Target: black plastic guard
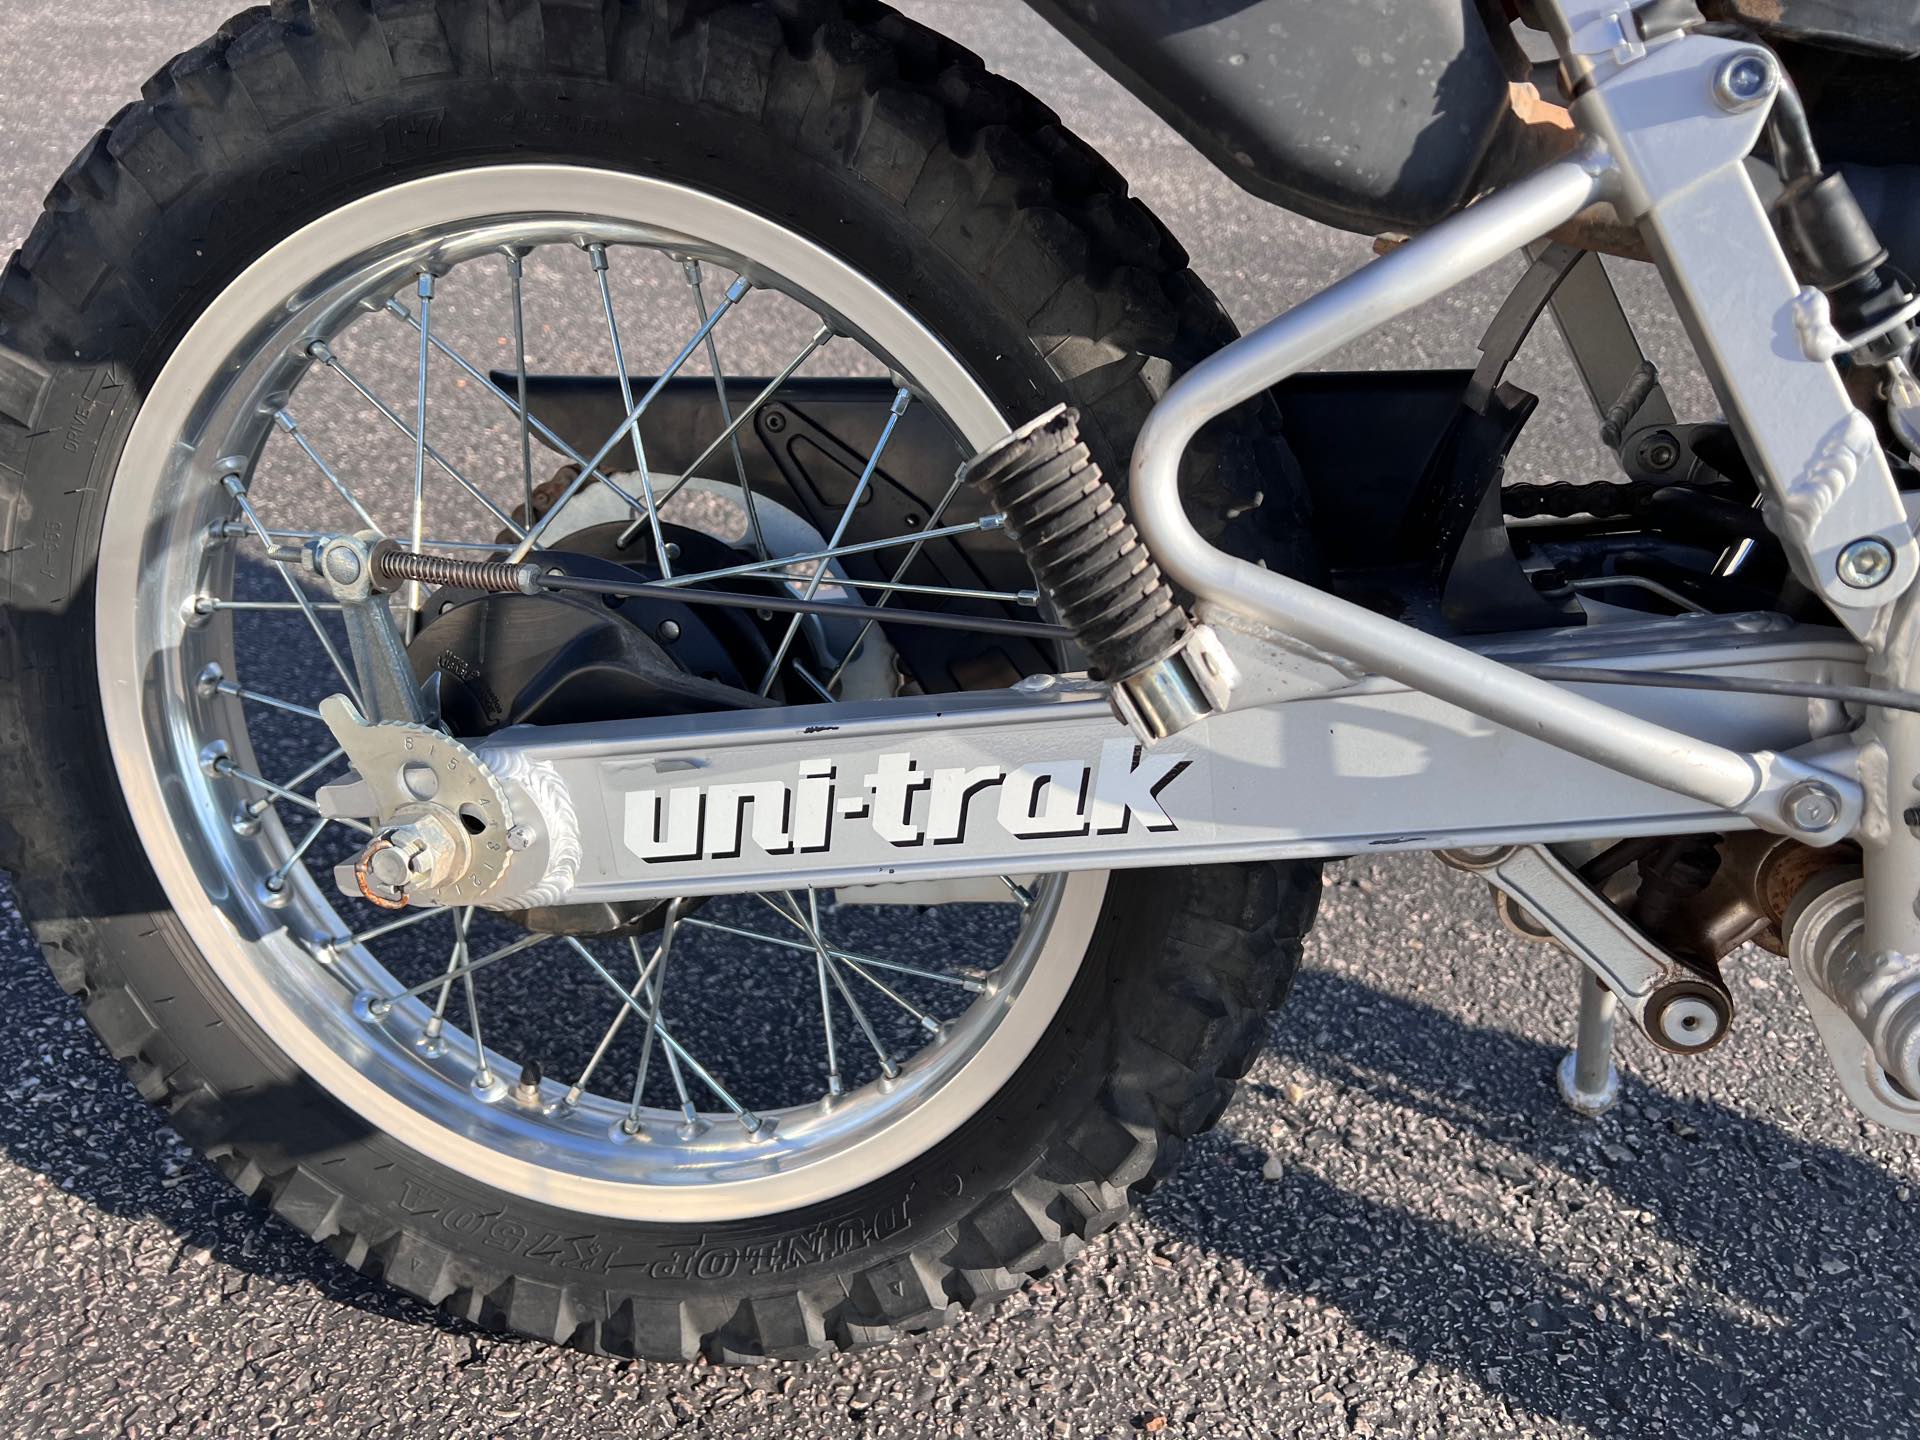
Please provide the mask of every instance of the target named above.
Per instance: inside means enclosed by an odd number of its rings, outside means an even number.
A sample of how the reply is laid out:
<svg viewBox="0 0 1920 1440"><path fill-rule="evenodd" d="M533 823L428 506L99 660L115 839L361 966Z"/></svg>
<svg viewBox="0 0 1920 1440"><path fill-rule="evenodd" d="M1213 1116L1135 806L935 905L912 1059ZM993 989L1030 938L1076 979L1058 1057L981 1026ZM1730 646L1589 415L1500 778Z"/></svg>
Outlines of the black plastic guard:
<svg viewBox="0 0 1920 1440"><path fill-rule="evenodd" d="M1183 135L1235 182L1255 195L1326 224L1367 234L1430 227L1470 198L1481 161L1503 124L1513 123L1506 70L1473 0L1027 0L1030 5Z"/></svg>

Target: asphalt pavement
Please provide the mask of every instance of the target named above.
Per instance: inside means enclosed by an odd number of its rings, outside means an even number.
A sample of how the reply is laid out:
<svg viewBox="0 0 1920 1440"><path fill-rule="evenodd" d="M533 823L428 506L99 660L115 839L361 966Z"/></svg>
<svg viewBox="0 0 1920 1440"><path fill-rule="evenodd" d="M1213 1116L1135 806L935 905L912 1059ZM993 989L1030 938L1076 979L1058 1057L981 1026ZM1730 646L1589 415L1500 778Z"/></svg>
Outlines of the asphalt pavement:
<svg viewBox="0 0 1920 1440"><path fill-rule="evenodd" d="M1233 1108L1139 1215L999 1312L893 1348L819 1362L740 1370L614 1362L482 1334L340 1268L302 1238L250 1211L133 1093L54 984L0 889L0 1435L749 1436L1573 1436L1898 1437L1920 1433L1920 1143L1867 1127L1839 1101L1783 960L1746 951L1728 968L1740 1019L1724 1047L1691 1062L1623 1042L1624 1103L1595 1123L1557 1105L1550 1076L1572 1030L1573 963L1503 932L1478 887L1422 858L1359 860L1332 867L1307 970ZM1168 218L1241 324L1254 324L1364 261L1367 243L1289 218L1243 196L1012 0L909 5L1044 97ZM16 246L65 161L159 64L226 17L206 0L10 0L0 18L0 238ZM1515 377L1545 398L1514 465L1525 479L1584 478L1599 461L1591 419L1551 335L1531 343ZM1467 364L1511 268L1350 351L1352 365ZM1652 349L1677 372L1684 352L1644 273L1621 272Z"/></svg>

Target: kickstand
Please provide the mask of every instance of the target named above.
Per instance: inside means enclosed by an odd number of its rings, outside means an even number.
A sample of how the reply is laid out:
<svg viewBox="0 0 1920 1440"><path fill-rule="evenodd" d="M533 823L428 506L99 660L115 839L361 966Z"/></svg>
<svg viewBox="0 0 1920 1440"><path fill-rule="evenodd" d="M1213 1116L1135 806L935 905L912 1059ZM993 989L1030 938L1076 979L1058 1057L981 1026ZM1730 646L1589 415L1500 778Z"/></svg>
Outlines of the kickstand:
<svg viewBox="0 0 1920 1440"><path fill-rule="evenodd" d="M1596 974L1582 966L1579 970L1579 994L1577 1028L1574 1048L1563 1058L1556 1072L1559 1094L1566 1105L1583 1116L1596 1117L1610 1110L1618 1100L1619 1078L1612 1060L1616 1004L1615 995Z"/></svg>

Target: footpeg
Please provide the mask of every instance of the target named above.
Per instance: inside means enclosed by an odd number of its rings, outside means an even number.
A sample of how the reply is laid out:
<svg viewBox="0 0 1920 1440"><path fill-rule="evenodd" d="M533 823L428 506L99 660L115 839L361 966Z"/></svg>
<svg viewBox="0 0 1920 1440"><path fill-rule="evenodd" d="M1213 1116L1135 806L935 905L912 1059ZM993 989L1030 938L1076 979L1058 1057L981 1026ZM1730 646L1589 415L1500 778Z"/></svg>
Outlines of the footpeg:
<svg viewBox="0 0 1920 1440"><path fill-rule="evenodd" d="M1079 435L1078 412L1060 404L969 460L962 471L1006 516L1006 529L1022 550L1041 587L1090 660L1094 677L1108 681L1113 709L1143 742L1153 744L1226 707L1235 678L1232 663L1209 627L1196 623L1174 594Z"/></svg>

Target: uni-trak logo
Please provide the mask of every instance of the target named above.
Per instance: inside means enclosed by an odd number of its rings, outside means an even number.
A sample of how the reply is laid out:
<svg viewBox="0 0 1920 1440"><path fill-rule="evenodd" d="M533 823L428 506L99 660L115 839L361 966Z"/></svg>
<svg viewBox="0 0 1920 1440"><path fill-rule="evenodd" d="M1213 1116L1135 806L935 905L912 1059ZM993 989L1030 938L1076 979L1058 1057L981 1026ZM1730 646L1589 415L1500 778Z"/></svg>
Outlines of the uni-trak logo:
<svg viewBox="0 0 1920 1440"><path fill-rule="evenodd" d="M836 822L863 822L879 838L896 847L964 844L985 820L1020 841L1125 834L1135 822L1150 833L1178 829L1158 797L1191 763L1185 755L1145 751L1130 739L1104 741L1096 765L1073 759L1035 761L1012 768L996 765L925 768L907 752L882 753L856 786L843 786L839 763L825 759L802 764L794 781L771 779L684 785L627 792L624 816L624 843L639 859L651 863L737 858L747 843L769 856L822 852L833 848Z"/></svg>

